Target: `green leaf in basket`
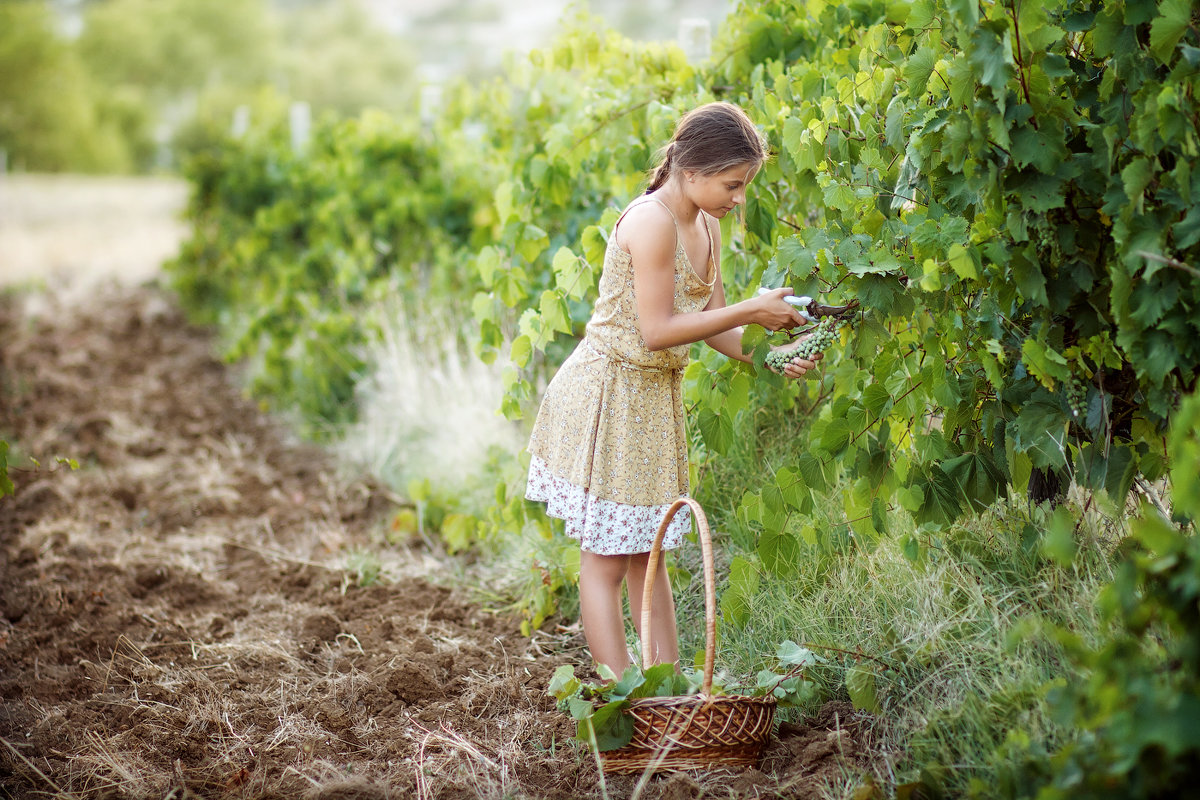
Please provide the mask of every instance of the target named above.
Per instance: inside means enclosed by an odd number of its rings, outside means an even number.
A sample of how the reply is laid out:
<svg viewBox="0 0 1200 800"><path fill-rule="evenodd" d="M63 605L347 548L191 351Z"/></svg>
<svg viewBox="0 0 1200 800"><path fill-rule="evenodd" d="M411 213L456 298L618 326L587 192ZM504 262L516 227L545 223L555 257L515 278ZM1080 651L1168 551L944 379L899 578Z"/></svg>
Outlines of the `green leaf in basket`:
<svg viewBox="0 0 1200 800"><path fill-rule="evenodd" d="M589 734L589 727L594 737L594 745L598 751L606 751L619 748L629 743L633 734L633 719L625 710L631 705L627 699L608 703L598 708L589 718L581 720L578 724L577 737L585 741L593 740Z"/></svg>
<svg viewBox="0 0 1200 800"><path fill-rule="evenodd" d="M652 666L644 671L644 682L629 694L629 698L634 698L658 696L670 696L674 694L676 673L674 663L664 663Z"/></svg>
<svg viewBox="0 0 1200 800"><path fill-rule="evenodd" d="M646 682L646 676L637 664L630 664L625 670L622 676L608 693L608 697L613 700L623 700L629 697Z"/></svg>
<svg viewBox="0 0 1200 800"><path fill-rule="evenodd" d="M693 695L699 693L703 685L703 671L687 671L675 676L675 695ZM722 684L714 679L711 691L715 694L722 694Z"/></svg>
<svg viewBox="0 0 1200 800"><path fill-rule="evenodd" d="M569 711L572 718L582 723L593 715L595 708L593 702L589 700L579 697L572 697L569 701Z"/></svg>
<svg viewBox="0 0 1200 800"><path fill-rule="evenodd" d="M596 670L600 677L606 681L614 683L618 680L618 677L612 669L608 665L601 663L597 663Z"/></svg>

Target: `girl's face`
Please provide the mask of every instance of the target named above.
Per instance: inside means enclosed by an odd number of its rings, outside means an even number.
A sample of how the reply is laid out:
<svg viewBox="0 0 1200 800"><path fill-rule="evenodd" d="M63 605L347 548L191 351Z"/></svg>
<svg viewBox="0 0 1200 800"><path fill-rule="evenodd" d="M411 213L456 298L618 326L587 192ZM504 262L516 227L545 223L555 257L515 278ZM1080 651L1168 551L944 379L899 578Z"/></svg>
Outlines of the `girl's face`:
<svg viewBox="0 0 1200 800"><path fill-rule="evenodd" d="M685 185L689 199L706 212L719 219L731 212L735 207L745 203L747 187L759 169L759 165L751 163L736 166L711 175L705 175L690 171L684 171Z"/></svg>

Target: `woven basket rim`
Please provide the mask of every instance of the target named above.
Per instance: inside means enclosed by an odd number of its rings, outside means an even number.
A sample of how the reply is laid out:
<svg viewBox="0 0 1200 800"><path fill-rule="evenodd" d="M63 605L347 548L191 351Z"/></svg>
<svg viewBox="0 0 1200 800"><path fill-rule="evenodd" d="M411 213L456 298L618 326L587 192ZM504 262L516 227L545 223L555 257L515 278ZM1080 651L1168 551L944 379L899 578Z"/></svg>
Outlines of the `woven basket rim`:
<svg viewBox="0 0 1200 800"><path fill-rule="evenodd" d="M755 705L777 705L777 699L771 695L743 695L737 694L727 695L723 694L706 696L693 694L694 695L679 695L653 696L637 698L630 698L631 706L636 707L667 705L696 705L700 706L740 704Z"/></svg>

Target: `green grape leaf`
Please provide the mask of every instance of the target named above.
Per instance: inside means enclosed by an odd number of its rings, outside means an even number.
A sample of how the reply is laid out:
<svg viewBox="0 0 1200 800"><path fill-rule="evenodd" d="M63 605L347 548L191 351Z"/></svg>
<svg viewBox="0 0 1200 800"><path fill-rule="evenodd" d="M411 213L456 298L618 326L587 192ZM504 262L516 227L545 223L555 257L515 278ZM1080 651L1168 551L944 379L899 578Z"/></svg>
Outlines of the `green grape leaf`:
<svg viewBox="0 0 1200 800"><path fill-rule="evenodd" d="M1159 16L1152 21L1150 32L1150 50L1162 63L1168 63L1176 46L1190 25L1194 3L1190 0L1162 0L1158 6Z"/></svg>
<svg viewBox="0 0 1200 800"><path fill-rule="evenodd" d="M548 689L549 694L559 699L565 699L574 694L580 685L580 681L575 675L573 665L563 664L558 667L553 674Z"/></svg>
<svg viewBox="0 0 1200 800"><path fill-rule="evenodd" d="M969 452L941 463L944 472L951 477L959 487L971 508L976 511L983 511L1000 497L1006 484L1005 476L990 454L986 452Z"/></svg>
<svg viewBox="0 0 1200 800"><path fill-rule="evenodd" d="M824 492L827 488L827 483L822 462L811 453L805 452L797 456L795 463L796 471L806 487L814 492Z"/></svg>
<svg viewBox="0 0 1200 800"><path fill-rule="evenodd" d="M946 524L960 516L963 510L959 499L960 489L938 464L932 464L920 471L911 484L911 488L920 490L922 499L913 513L918 524L932 523L937 524Z"/></svg>
<svg viewBox="0 0 1200 800"><path fill-rule="evenodd" d="M764 242L772 242L777 208L777 201L769 186L763 183L758 189L748 200L744 210L746 229Z"/></svg>
<svg viewBox="0 0 1200 800"><path fill-rule="evenodd" d="M870 512L871 518L871 525L878 534L887 536L889 529L888 521L889 517L886 505L882 498L878 496L872 499Z"/></svg>
<svg viewBox="0 0 1200 800"><path fill-rule="evenodd" d="M1172 492L1172 498L1178 511L1193 517L1200 517L1200 392L1183 400L1172 422L1168 438Z"/></svg>
<svg viewBox="0 0 1200 800"><path fill-rule="evenodd" d="M498 250L491 246L485 246L479 253L476 260L476 266L482 281L485 288L491 288L495 274L500 264L500 255Z"/></svg>
<svg viewBox="0 0 1200 800"><path fill-rule="evenodd" d="M880 713L881 709L877 694L877 675L874 669L856 664L847 668L845 675L845 684L851 700L856 709L873 713Z"/></svg>
<svg viewBox="0 0 1200 800"><path fill-rule="evenodd" d="M735 625L743 625L749 620L750 600L759 590L760 576L753 564L741 556L735 556L730 564L729 575L726 586L720 597L720 604L723 616Z"/></svg>
<svg viewBox="0 0 1200 800"><path fill-rule="evenodd" d="M1120 171L1125 192L1130 201L1136 205L1141 203L1145 190L1154 178L1155 171L1151 161L1145 157L1136 157Z"/></svg>
<svg viewBox="0 0 1200 800"><path fill-rule="evenodd" d="M802 548L796 537L786 531L778 530L764 530L759 538L757 552L765 568L780 577L785 578L795 575L801 564Z"/></svg>
<svg viewBox="0 0 1200 800"><path fill-rule="evenodd" d="M1053 136L1049 130L1036 129L1029 125L1025 125L1016 129L1011 135L1011 151L1014 161L1018 167L1033 166L1040 172L1052 174L1067 155L1066 147L1060 136Z"/></svg>
<svg viewBox="0 0 1200 800"><path fill-rule="evenodd" d="M1029 455L1033 466L1039 468L1062 468L1066 462L1065 440L1067 419L1065 411L1056 403L1045 400L1037 400L1025 404L1020 408L1016 420L1009 425L1015 450Z"/></svg>
<svg viewBox="0 0 1200 800"><path fill-rule="evenodd" d="M1039 380L1047 389L1051 389L1060 381L1067 381L1072 376L1071 367L1066 358L1053 349L1043 343L1031 338L1026 338L1022 344L1022 358L1029 373Z"/></svg>
<svg viewBox="0 0 1200 800"><path fill-rule="evenodd" d="M856 432L852 430L849 421L844 418L837 418L830 421L821 429L818 441L819 446L828 453L835 456L841 453L848 445L851 438ZM817 426L813 426L815 432Z"/></svg>
<svg viewBox="0 0 1200 800"><path fill-rule="evenodd" d="M1058 506L1048 521L1041 545L1043 554L1062 566L1069 566L1074 560L1078 548L1075 539L1075 532L1076 522L1065 506Z"/></svg>
<svg viewBox="0 0 1200 800"><path fill-rule="evenodd" d="M908 93L910 98L917 99L924 94L929 81L939 57L939 51L931 47L923 47L907 59L904 65L904 78L908 85Z"/></svg>
<svg viewBox="0 0 1200 800"><path fill-rule="evenodd" d="M979 24L979 5L978 0L946 0L946 6L953 16L956 22L965 30L972 30Z"/></svg>
<svg viewBox="0 0 1200 800"><path fill-rule="evenodd" d="M513 340L510 351L510 361L519 368L523 368L528 365L533 350L530 336L522 334Z"/></svg>
<svg viewBox="0 0 1200 800"><path fill-rule="evenodd" d="M811 499L811 493L806 487L802 479L783 466L777 473L775 482L786 508L794 510L804 510Z"/></svg>
<svg viewBox="0 0 1200 800"><path fill-rule="evenodd" d="M554 332L571 333L571 326L568 307L562 296L556 292L547 289L541 296L539 308L542 319L549 331Z"/></svg>
<svg viewBox="0 0 1200 800"><path fill-rule="evenodd" d="M636 663L631 663L626 668L620 678L608 693L608 697L615 700L621 700L632 696L634 692L646 683L646 676L641 668Z"/></svg>
<svg viewBox="0 0 1200 800"><path fill-rule="evenodd" d="M1009 32L1006 23L999 23L1000 34L994 29L995 23L989 23L974 30L971 36L971 47L968 53L971 64L975 69L981 83L990 87L998 98L1004 97L1008 82L1014 74L1012 49L1009 39Z"/></svg>
<svg viewBox="0 0 1200 800"><path fill-rule="evenodd" d="M672 663L659 663L645 669L643 673L644 681L629 694L630 699L658 696L669 696L675 693L675 674L676 665Z"/></svg>
<svg viewBox="0 0 1200 800"><path fill-rule="evenodd" d="M789 666L809 666L817 663L817 657L809 649L789 640L785 640L778 646L776 656L781 664Z"/></svg>
<svg viewBox="0 0 1200 800"><path fill-rule="evenodd" d="M731 416L736 418L739 412L749 409L751 404L750 396L754 383L750 376L745 372L738 372L730 378L724 402L724 409Z"/></svg>
<svg viewBox="0 0 1200 800"><path fill-rule="evenodd" d="M806 125L797 117L790 117L784 122L783 131L783 140L784 146L793 159L799 161L801 149L804 145L804 133L808 130Z"/></svg>
<svg viewBox="0 0 1200 800"><path fill-rule="evenodd" d="M720 414L706 408L701 411L697 421L705 443L714 453L723 454L727 452L734 439L734 433L732 421L728 414Z"/></svg>
<svg viewBox="0 0 1200 800"><path fill-rule="evenodd" d="M1113 444L1109 452L1105 474L1104 487L1109 496L1122 507L1132 486L1133 481L1138 471L1138 461L1136 452L1129 446Z"/></svg>
<svg viewBox="0 0 1200 800"><path fill-rule="evenodd" d="M514 207L513 201L514 189L512 182L505 181L499 184L496 188L494 194L494 202L499 222L503 225L507 223L512 215Z"/></svg>
<svg viewBox="0 0 1200 800"><path fill-rule="evenodd" d="M589 719L595 711L595 707L592 701L579 697L570 697L568 706L571 717L579 722L583 722Z"/></svg>
<svg viewBox="0 0 1200 800"><path fill-rule="evenodd" d="M891 396L881 384L873 382L865 387L862 394L862 402L865 409L875 417L883 417L891 407L892 400Z"/></svg>
<svg viewBox="0 0 1200 800"><path fill-rule="evenodd" d="M602 752L618 749L629 743L633 735L633 718L625 711L629 706L629 700L615 700L599 707L589 718L578 723L577 737L585 741L592 741L593 735L596 749Z"/></svg>

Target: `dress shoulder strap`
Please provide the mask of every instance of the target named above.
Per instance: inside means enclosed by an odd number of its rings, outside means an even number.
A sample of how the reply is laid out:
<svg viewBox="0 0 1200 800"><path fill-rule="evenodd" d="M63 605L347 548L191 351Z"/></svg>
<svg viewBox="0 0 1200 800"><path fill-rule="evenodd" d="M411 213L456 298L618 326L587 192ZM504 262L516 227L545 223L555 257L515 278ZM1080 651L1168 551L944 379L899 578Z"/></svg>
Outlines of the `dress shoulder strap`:
<svg viewBox="0 0 1200 800"><path fill-rule="evenodd" d="M701 213L704 220L705 227L709 243L709 262L708 264L710 273L709 278L705 283L711 286L716 278L715 241L710 223L713 218L706 212L702 210Z"/></svg>
<svg viewBox="0 0 1200 800"><path fill-rule="evenodd" d="M677 219L672 211L667 205L657 198L652 196L644 195L631 203L622 213L613 226L613 237L617 237L617 228L626 214L634 208L645 203L648 200L656 203L666 210L671 217L675 226L676 234L676 250L680 245L680 239ZM711 231L710 233L710 251L711 249Z"/></svg>

